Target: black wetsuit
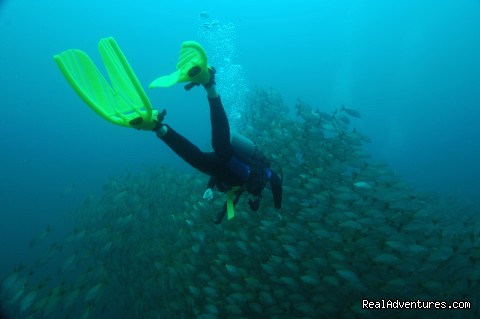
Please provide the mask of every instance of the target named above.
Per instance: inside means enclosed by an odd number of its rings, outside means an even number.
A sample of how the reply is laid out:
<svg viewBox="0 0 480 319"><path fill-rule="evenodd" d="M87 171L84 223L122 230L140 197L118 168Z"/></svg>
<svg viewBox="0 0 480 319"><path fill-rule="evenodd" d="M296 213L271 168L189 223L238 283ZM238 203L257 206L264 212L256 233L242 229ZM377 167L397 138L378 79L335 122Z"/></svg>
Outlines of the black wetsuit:
<svg viewBox="0 0 480 319"><path fill-rule="evenodd" d="M196 146L169 126L166 134L160 137L175 153L193 167L206 174L211 176L208 185L209 188L217 187L220 191L224 192L236 186L245 186L245 190L254 195L259 196L264 187L266 182L270 182L276 208L280 208L282 200L282 189L281 180L277 173L259 163L251 163L243 162L235 156L230 143L230 129L228 119L219 96L215 98L208 98L210 109L210 114L212 130L212 146L215 152L203 152ZM258 178L260 175L265 174L264 178Z"/></svg>

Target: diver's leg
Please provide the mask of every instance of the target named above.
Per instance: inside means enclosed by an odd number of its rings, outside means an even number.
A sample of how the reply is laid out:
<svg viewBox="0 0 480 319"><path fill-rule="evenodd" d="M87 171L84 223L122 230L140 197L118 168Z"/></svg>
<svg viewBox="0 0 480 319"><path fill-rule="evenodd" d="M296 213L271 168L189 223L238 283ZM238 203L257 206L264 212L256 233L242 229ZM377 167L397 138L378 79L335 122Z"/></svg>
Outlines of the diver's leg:
<svg viewBox="0 0 480 319"><path fill-rule="evenodd" d="M222 163L226 163L230 160L232 153L230 142L230 129L228 119L224 109L223 105L214 85L206 88L210 108L210 112L212 132L212 146L219 159Z"/></svg>
<svg viewBox="0 0 480 319"><path fill-rule="evenodd" d="M221 165L218 158L215 153L207 153L200 151L200 149L174 130L168 125L164 124L162 128L165 132L156 135L162 140L179 156L190 165L203 173L210 175L216 175L218 170Z"/></svg>

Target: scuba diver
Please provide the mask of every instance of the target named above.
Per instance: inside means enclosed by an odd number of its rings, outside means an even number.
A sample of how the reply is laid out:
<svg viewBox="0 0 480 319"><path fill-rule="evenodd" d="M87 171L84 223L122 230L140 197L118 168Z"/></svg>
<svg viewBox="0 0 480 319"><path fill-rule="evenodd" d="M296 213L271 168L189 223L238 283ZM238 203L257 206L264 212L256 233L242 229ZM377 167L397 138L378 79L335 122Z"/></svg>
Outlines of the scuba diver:
<svg viewBox="0 0 480 319"><path fill-rule="evenodd" d="M263 155L257 144L239 134L230 132L229 122L219 95L216 90L215 69L208 65L205 50L195 41L186 41L182 43L176 71L170 75L159 77L150 84L149 88L168 87L181 82L189 82L184 89L189 90L195 86L203 85L206 91L209 104L212 130L212 142L213 152L203 152L197 147L167 124L163 123L167 110L159 112L153 108L141 85L115 40L111 37L99 40L99 51L110 79L111 86L105 79L88 56L80 50L71 49L54 56L55 61L68 82L89 107L106 120L116 125L155 132L159 138L187 163L201 172L210 176L203 198L212 201L214 189L228 194L222 210L214 218L214 223L219 224L227 212L229 219L233 217L234 206L245 191L255 199L249 199L249 204L252 210L258 210L263 189L267 187L271 189L275 208L280 209L282 202L282 174L280 166ZM272 163L278 165L278 171L271 168Z"/></svg>
<svg viewBox="0 0 480 319"><path fill-rule="evenodd" d="M210 74L209 81L203 84L206 91L210 109L210 115L212 130L212 145L214 152L202 152L196 146L179 134L168 125L162 123L166 114L165 110L158 114L158 121L153 130L159 138L163 141L179 156L186 162L201 172L210 176L206 191L203 198L212 201L214 188L222 192L232 191L235 187L235 198L233 204L235 205L244 190L255 198L249 200L250 208L254 211L258 210L263 190L268 183L272 192L275 208L281 208L282 200L282 181L279 175L271 167L271 162L261 153L256 144L241 135L234 133L231 138L229 123L219 95L216 89L215 70L213 67L208 69ZM224 209L213 219L216 224L220 223L224 216L227 209L225 202ZM193 86L202 84L197 82L192 82L186 86L187 91ZM196 73L197 65L188 70L192 73Z"/></svg>

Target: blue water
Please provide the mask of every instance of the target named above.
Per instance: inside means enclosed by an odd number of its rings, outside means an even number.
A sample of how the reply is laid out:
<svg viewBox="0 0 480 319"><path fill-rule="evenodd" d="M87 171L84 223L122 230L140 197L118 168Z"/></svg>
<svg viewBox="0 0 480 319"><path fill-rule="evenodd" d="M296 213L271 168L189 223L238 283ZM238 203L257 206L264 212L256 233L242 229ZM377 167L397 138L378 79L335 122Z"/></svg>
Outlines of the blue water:
<svg viewBox="0 0 480 319"><path fill-rule="evenodd" d="M134 131L108 124L87 108L66 83L53 61L52 56L66 49L77 48L87 52L95 62L101 63L96 44L101 37L114 36L145 87L156 77L173 71L181 42L185 40L202 40L202 20L199 13L205 11L222 25L232 23L235 27L235 63L242 66L242 75L248 86L272 87L281 92L285 100L292 108L297 97L326 112L331 112L343 104L362 112L362 118L355 125L372 138L372 144L367 147L375 158L385 160L409 183L419 189L460 196L467 201L474 201L479 196L477 183L480 179L480 127L478 123L480 98L480 2L474 0L406 1L241 1L234 3L223 1L189 1L162 3L153 0L137 2L117 1L16 1L0 1L0 102L2 114L0 121L0 243L0 278L20 260L29 260L28 241L48 225L52 225L58 236L69 227L69 213L76 208L87 194L97 192L105 179L126 169L137 171L144 164L168 164L186 170L190 169L151 133ZM178 86L167 90L147 91L154 105L168 110L167 122L203 149L208 147L210 131L208 109L202 90L185 91Z"/></svg>

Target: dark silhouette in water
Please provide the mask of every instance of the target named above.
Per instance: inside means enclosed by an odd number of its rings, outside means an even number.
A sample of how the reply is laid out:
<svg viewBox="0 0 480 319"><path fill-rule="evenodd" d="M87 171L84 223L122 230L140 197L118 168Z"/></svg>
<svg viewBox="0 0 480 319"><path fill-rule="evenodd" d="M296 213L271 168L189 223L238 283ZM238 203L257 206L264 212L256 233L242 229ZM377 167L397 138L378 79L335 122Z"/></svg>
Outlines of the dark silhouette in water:
<svg viewBox="0 0 480 319"><path fill-rule="evenodd" d="M0 312L0 319L7 319L7 317L1 309ZM0 308L3 308L3 306L0 302ZM0 6L2 3L2 1L0 0Z"/></svg>

